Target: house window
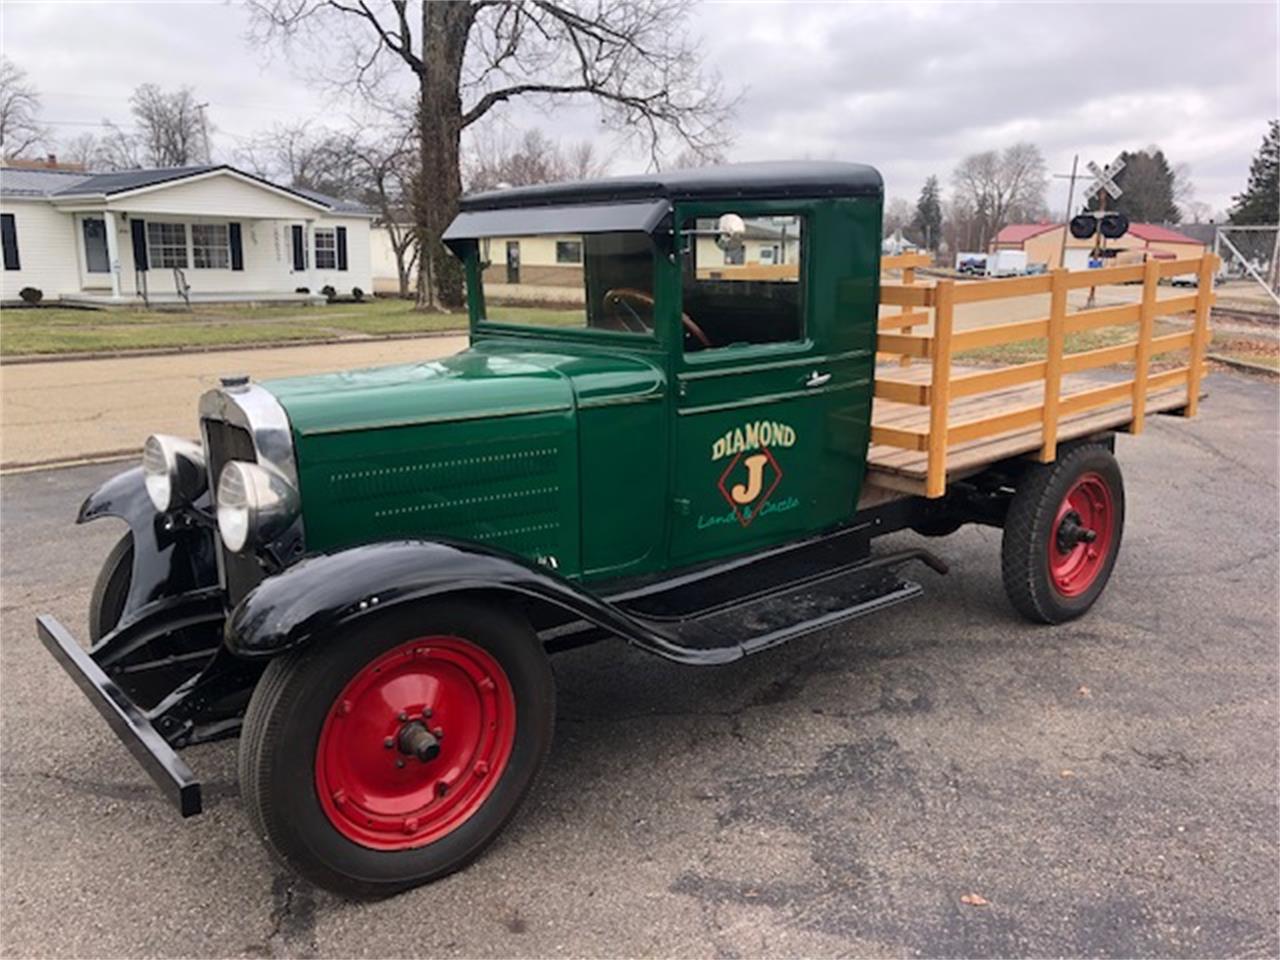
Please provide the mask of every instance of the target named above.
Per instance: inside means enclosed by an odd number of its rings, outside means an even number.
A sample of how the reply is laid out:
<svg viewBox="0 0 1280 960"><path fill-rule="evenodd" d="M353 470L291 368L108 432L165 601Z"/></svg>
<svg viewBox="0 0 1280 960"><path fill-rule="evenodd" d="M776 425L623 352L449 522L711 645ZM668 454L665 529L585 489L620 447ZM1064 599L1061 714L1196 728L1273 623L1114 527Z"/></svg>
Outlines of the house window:
<svg viewBox="0 0 1280 960"><path fill-rule="evenodd" d="M337 270L337 250L336 231L331 228L317 228L314 232L315 258L315 268L323 270Z"/></svg>
<svg viewBox="0 0 1280 960"><path fill-rule="evenodd" d="M582 241L557 241L555 246L556 264L582 264Z"/></svg>
<svg viewBox="0 0 1280 960"><path fill-rule="evenodd" d="M172 223L147 221L149 257L151 265L158 268L184 268L188 267L186 225L182 223Z"/></svg>
<svg viewBox="0 0 1280 960"><path fill-rule="evenodd" d="M231 265L230 256L229 227L225 224L193 224L191 228L192 244L192 260L195 268L210 269L229 269Z"/></svg>

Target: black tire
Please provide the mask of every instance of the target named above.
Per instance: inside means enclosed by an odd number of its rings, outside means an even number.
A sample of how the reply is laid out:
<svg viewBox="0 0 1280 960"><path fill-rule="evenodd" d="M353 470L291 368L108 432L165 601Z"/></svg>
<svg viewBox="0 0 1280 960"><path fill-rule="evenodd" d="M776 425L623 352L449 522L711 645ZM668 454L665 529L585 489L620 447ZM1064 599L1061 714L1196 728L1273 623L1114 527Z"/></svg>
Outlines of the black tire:
<svg viewBox="0 0 1280 960"><path fill-rule="evenodd" d="M132 532L123 535L108 554L94 584L89 603L88 626L90 642L95 644L104 636L113 630L123 615L131 584L134 552Z"/></svg>
<svg viewBox="0 0 1280 960"><path fill-rule="evenodd" d="M545 760L552 738L554 719L554 683L546 653L526 619L500 607L450 599L391 611L298 652L280 656L269 664L254 692L245 717L239 753L240 792L253 828L279 862L321 887L348 897L379 897L434 880L460 869L480 854L517 811ZM377 659L416 638L434 635L460 637L489 654L507 675L515 707L514 738L502 773L479 807L442 837L412 849L380 850L352 840L337 829L322 805L317 786L317 751L323 725L349 682Z"/></svg>
<svg viewBox="0 0 1280 960"><path fill-rule="evenodd" d="M1095 443L1074 447L1054 463L1036 466L1021 478L1006 517L1002 541L1002 575L1007 596L1016 610L1030 621L1052 624L1075 619L1088 611L1103 591L1112 572L1121 544L1125 506L1123 482L1119 464L1108 449ZM1079 482L1102 485L1107 503L1108 529L1094 531L1101 553L1091 562L1092 575L1080 580L1078 592L1066 593L1055 579L1050 556L1066 556L1078 547L1060 547L1058 513L1067 506L1064 500ZM1091 544L1079 541L1079 547L1087 551Z"/></svg>

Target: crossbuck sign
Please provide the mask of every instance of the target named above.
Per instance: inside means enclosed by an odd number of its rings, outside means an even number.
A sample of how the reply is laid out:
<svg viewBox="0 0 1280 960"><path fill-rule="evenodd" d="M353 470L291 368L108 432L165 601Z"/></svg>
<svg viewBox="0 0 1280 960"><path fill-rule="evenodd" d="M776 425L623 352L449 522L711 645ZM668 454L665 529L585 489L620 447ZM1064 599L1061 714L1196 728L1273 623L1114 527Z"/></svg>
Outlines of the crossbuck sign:
<svg viewBox="0 0 1280 960"><path fill-rule="evenodd" d="M1095 162L1091 161L1086 164L1086 168L1095 178L1093 182L1085 191L1085 197L1091 197L1104 190L1112 199L1120 198L1122 191L1113 178L1124 168L1125 164L1122 158L1118 157L1112 163L1100 167Z"/></svg>

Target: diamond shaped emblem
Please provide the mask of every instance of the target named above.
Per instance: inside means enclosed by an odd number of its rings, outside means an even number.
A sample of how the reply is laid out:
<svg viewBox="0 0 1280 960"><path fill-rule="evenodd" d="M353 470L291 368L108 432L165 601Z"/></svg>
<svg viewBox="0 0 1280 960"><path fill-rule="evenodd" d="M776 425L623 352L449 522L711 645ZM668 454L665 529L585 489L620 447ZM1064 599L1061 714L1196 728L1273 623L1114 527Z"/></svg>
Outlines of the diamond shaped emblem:
<svg viewBox="0 0 1280 960"><path fill-rule="evenodd" d="M781 481L783 472L771 450L767 447L762 446L756 450L739 452L730 462L720 477L717 486L725 499L733 509L740 525L745 528L757 517Z"/></svg>

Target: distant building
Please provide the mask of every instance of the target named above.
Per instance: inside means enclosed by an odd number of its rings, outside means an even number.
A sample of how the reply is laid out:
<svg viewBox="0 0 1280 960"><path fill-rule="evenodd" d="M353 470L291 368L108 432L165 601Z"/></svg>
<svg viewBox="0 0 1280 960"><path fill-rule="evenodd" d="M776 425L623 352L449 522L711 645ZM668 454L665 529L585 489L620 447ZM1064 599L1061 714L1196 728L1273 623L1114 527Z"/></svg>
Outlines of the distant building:
<svg viewBox="0 0 1280 960"><path fill-rule="evenodd" d="M24 287L40 289L44 300L96 305L179 302L184 286L192 302L318 300L325 285L346 296L356 287L371 295L370 222L374 214L360 206L309 191L280 186L225 165L94 173L68 170L46 164L34 168L0 167L0 245L4 264L0 274L0 301L15 302Z"/></svg>
<svg viewBox="0 0 1280 960"><path fill-rule="evenodd" d="M1071 269L1083 269L1087 267L1093 247L1093 240L1080 240L1070 235L1064 224L1041 223L1037 224L1012 224L1003 228L990 244L990 252L1002 250L1019 250L1026 253L1028 265L1043 264L1050 269L1062 266L1063 238L1066 233L1065 266ZM1162 259L1180 259L1200 256L1206 249L1205 243L1168 226L1133 222L1121 238L1106 240L1106 248L1133 258L1150 256Z"/></svg>

